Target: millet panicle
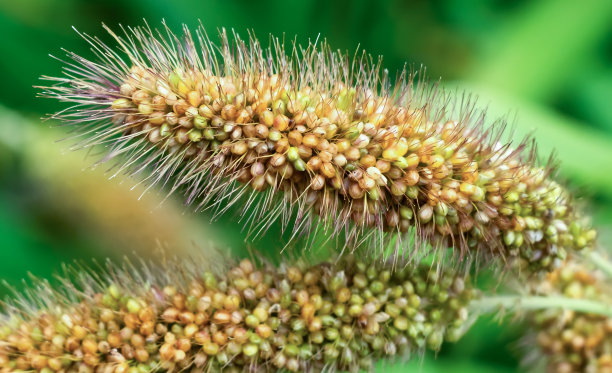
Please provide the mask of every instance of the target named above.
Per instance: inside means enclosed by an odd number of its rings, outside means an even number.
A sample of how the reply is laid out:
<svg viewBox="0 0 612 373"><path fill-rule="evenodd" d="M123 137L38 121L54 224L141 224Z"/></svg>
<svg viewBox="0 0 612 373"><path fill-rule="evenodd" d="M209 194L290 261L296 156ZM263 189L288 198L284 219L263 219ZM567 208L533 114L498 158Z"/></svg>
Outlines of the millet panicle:
<svg viewBox="0 0 612 373"><path fill-rule="evenodd" d="M117 269L111 265L107 276L91 275L79 270L78 283L63 281L65 292L63 296L44 283L31 294L32 299L20 299L6 309L0 320L0 372L24 371L53 372L95 372L132 373L156 371L237 371L260 372L283 370L292 371L347 371L370 370L376 360L406 359L427 349L438 350L444 340L457 340L469 326L471 320L465 305L478 294L465 276L423 267L407 267L392 273L383 264L369 265L348 256L332 262L308 265L301 261L276 267L269 264L258 266L248 259L217 274L204 270L201 262L177 262L171 268Z"/></svg>
<svg viewBox="0 0 612 373"><path fill-rule="evenodd" d="M434 248L454 247L457 257L469 256L515 258L533 270L555 268L569 252L592 246L596 234L583 220L567 191L550 177L550 168L537 166L534 155L523 142L515 148L502 142L503 122L484 127L484 115L463 100L453 109L449 97L434 85L415 80L415 75L404 71L393 85L385 69L365 54L352 60L324 45L294 46L289 54L276 38L265 50L253 36L247 42L235 35L232 42L223 30L219 46L211 41L201 27L194 38L187 27L180 38L167 29L165 37L147 28L130 28L122 38L110 31L120 46L121 53L86 35L99 59L93 61L69 52L64 77L48 79L56 84L44 88L43 95L75 105L53 116L78 129L84 140L78 146L106 145L109 149L106 160L120 156L119 171L140 172L148 167L146 183L171 183L171 190L183 189L189 203L196 201L199 207L224 211L237 202L243 203L254 223L265 226L280 218L286 223L294 216L296 233L307 233L320 222L351 237L369 233L378 237L388 233L411 234L434 244ZM397 249L400 255L411 254L400 239Z"/></svg>

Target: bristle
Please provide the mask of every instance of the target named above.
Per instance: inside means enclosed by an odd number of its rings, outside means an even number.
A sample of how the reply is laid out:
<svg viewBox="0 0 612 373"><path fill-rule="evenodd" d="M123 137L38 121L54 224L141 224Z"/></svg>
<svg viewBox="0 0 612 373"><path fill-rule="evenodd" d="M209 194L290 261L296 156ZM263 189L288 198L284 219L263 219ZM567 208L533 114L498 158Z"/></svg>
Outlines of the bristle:
<svg viewBox="0 0 612 373"><path fill-rule="evenodd" d="M308 265L301 261L273 266L268 264L259 266L246 259L232 267L216 266L217 274L206 271L200 260L178 261L159 267L146 266L138 270L130 264L119 270L111 262L105 275L96 275L82 268L68 269L66 275L76 280L62 279L62 291L56 291L45 281L31 291L21 292L0 317L0 371L79 372L221 371L265 372L281 370L311 372L372 370L374 362L381 360L407 359L428 349L437 351L444 340L457 340L470 325L466 304L477 295L468 278L448 272L437 272L424 267L392 272L380 264L371 266L347 256L333 262Z"/></svg>
<svg viewBox="0 0 612 373"><path fill-rule="evenodd" d="M478 110L468 94L453 98L435 84L429 85L420 74L402 71L394 84L380 62L363 52L352 60L321 42L302 47L294 44L290 51L274 37L266 50L252 35L246 41L221 31L219 45L209 39L203 28L196 29L195 39L186 27L180 37L165 28L165 34L146 28L129 28L122 38L109 31L119 44L120 54L91 36L82 35L92 46L98 60L92 61L69 52L63 78L45 78L57 84L43 89L43 94L74 105L53 116L76 129L82 138L77 147L103 145L109 149L103 161L119 158L117 172L145 173L143 183L166 185L170 191L185 191L187 203L222 213L235 204L245 204L244 220L253 222L250 232L260 234L279 218L286 226L293 220L294 237L308 234L320 224L357 242L368 236L379 250L388 235L411 236L433 243L433 249L455 247L455 258L517 258L532 271L556 267L569 252L592 246L595 236L580 216L566 190L550 178L550 168L536 166L534 148L526 141L515 147L502 141L505 125L503 121L485 125L485 113ZM397 240L396 257L422 258L431 252L411 252L405 240Z"/></svg>

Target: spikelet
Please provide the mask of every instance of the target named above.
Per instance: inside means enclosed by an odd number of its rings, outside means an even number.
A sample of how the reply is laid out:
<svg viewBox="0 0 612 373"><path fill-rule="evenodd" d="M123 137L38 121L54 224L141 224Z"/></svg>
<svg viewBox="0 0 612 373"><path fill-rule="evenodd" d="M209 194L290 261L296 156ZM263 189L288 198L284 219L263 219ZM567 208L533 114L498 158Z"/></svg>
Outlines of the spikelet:
<svg viewBox="0 0 612 373"><path fill-rule="evenodd" d="M56 292L46 282L7 308L0 322L0 372L35 370L41 372L90 372L207 371L323 371L372 369L375 361L410 357L427 349L438 350L444 340L457 340L469 325L466 304L477 294L466 277L423 267L391 272L382 265L370 266L349 256L333 262L308 265L301 261L290 264L258 266L248 259L215 274L199 261L179 262L159 268L147 266L138 271L132 266L119 270L110 265L107 275L94 275L82 270L68 272L77 281L62 280L64 292Z"/></svg>
<svg viewBox="0 0 612 373"><path fill-rule="evenodd" d="M288 53L280 40L272 38L270 47L265 50L253 36L246 41L235 35L232 42L223 30L219 45L210 40L202 28L197 29L195 41L187 27L180 38L167 29L155 32L147 27L127 29L123 38L109 31L119 45L119 53L95 38L84 35L98 59L90 60L69 52L64 77L46 78L55 84L44 89L43 96L56 98L73 105L54 116L75 129L83 139L77 146L105 145L109 150L103 161L120 157L118 172L147 172L143 182L169 184L170 191L184 190L187 202L222 213L237 202L243 205L254 232L259 232L280 218L286 227L294 218L294 236L307 235L319 224L358 242L374 237L379 249L388 234L413 235L434 244L432 249L454 247L455 257L516 258L533 270L555 267L569 252L591 246L596 234L584 225L566 190L550 179L551 168L536 166L534 151L529 151L527 141L514 148L501 142L504 124L498 121L488 128L484 126L484 113L477 111L468 97L455 100L405 70L393 85L381 63L364 54L351 60L343 54L334 52L325 44L293 47ZM396 240L397 256L425 257L431 252L410 252L405 240Z"/></svg>
<svg viewBox="0 0 612 373"><path fill-rule="evenodd" d="M527 341L530 354L526 355L528 360L544 359L548 372L555 373L587 372L592 373L612 372L612 318L607 316L575 311L552 309L546 309L529 314L529 319L535 335ZM573 258L565 263L561 268L551 273L543 283L538 284L535 291L539 295L549 296L562 295L570 298L594 301L607 305L612 310L612 289L609 279L591 265ZM534 343L539 347L539 351L534 351L533 347Z"/></svg>

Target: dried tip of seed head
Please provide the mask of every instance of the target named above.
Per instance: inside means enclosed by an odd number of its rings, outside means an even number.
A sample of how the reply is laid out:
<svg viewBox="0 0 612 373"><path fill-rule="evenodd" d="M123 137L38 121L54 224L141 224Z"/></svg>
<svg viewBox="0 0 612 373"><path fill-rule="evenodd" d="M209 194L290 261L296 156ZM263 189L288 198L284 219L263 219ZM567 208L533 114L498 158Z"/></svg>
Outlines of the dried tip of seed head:
<svg viewBox="0 0 612 373"><path fill-rule="evenodd" d="M198 371L274 371L371 370L375 361L409 357L425 349L438 350L444 340L457 340L469 322L466 305L476 294L465 277L447 272L438 272L422 267L392 272L381 265L368 265L349 256L330 263L307 265L302 262L259 266L247 259L217 274L202 270L197 261L179 262L163 268L115 269L111 266L106 276L75 272L78 282L62 281L67 296L63 298L46 283L31 293L31 300L22 299L7 308L4 317L0 317L0 372L36 370L42 372L123 372L165 370L174 372L192 368Z"/></svg>
<svg viewBox="0 0 612 373"><path fill-rule="evenodd" d="M242 41L236 34L231 42L224 30L217 46L200 27L194 37L187 27L179 38L168 29L166 38L147 28L130 28L122 38L112 33L121 49L121 54L88 35L83 37L95 47L96 62L69 53L63 78L46 78L56 84L44 89L43 95L75 105L53 116L80 131L83 139L79 146L105 145L110 149L103 161L121 156L119 172L148 170L147 184L171 182L171 191L185 190L187 201L223 214L232 204L243 203L252 232L261 232L280 217L286 227L293 217L294 236L310 234L321 223L334 233L344 232L348 239L372 238L378 243L385 242L385 234L396 234L404 238L414 235L439 247L454 247L456 257L515 258L531 271L553 268L565 258L567 251L576 251L592 245L596 234L582 220L566 190L550 179L551 168L535 166L535 151L525 142L513 148L501 142L504 122L485 127L485 116L466 95L456 101L406 70L393 85L379 63L364 53L351 62L346 56L332 51L326 44L293 47L289 52L277 38L265 50L254 37ZM430 253L408 252L406 239L397 239L396 256L422 257Z"/></svg>
<svg viewBox="0 0 612 373"><path fill-rule="evenodd" d="M552 309L546 309L528 314L528 319L534 331L525 341L529 346L525 361L531 365L534 361L543 360L548 372L568 373L573 372L612 372L612 318L606 316L583 312ZM610 278L605 276L583 258L572 257L557 270L549 274L546 280L534 287L534 293L538 295L551 296L560 295L574 299L581 299L599 302L612 308L612 288L610 284ZM540 347L534 351L534 344Z"/></svg>

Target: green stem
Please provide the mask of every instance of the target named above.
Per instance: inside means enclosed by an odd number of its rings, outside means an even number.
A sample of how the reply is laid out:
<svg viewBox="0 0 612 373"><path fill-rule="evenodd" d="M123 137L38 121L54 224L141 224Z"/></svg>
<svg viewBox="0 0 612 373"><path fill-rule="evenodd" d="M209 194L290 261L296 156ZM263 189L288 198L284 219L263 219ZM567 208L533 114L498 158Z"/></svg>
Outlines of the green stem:
<svg viewBox="0 0 612 373"><path fill-rule="evenodd" d="M560 296L532 296L510 295L484 297L471 302L471 307L487 312L496 308L516 309L527 310L551 309L555 308L580 312L600 315L612 318L612 306L595 301L583 299L577 299Z"/></svg>
<svg viewBox="0 0 612 373"><path fill-rule="evenodd" d="M612 279L612 264L608 258L595 251L593 251L587 254L588 259L611 279Z"/></svg>

